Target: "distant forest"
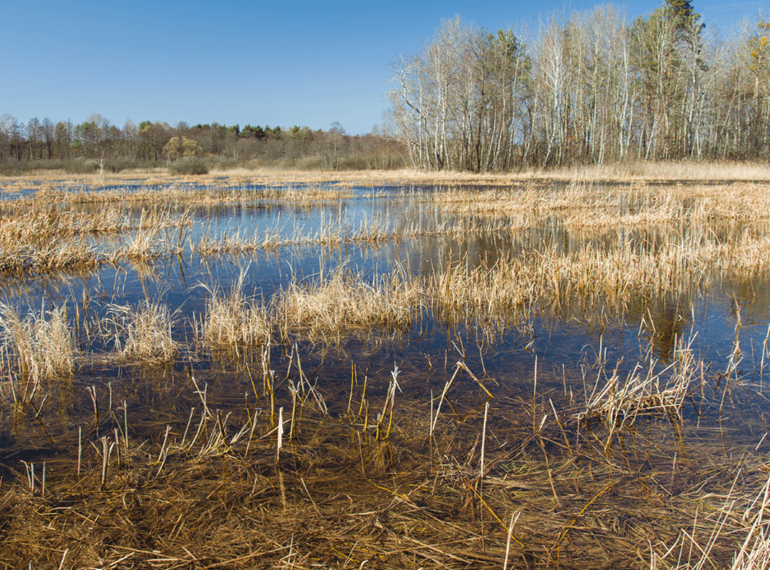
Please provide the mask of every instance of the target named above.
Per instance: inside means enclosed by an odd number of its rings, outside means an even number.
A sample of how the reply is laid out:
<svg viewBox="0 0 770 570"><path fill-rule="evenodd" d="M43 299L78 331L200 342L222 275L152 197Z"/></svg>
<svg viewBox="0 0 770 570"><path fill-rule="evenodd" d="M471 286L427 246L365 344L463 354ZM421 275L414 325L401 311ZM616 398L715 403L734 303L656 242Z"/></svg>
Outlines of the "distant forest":
<svg viewBox="0 0 770 570"><path fill-rule="evenodd" d="M211 168L270 166L303 169L384 169L412 166L428 170L504 171L572 165L668 160L770 160L770 23L758 19L724 39L706 29L690 0L667 0L651 14L628 22L612 4L548 18L533 33L516 35L511 29L494 32L465 23L458 17L443 23L418 54L406 55L391 64L390 104L383 126L366 135L349 136L338 122L325 131L296 126L291 128L210 124L190 126L146 121L136 125L129 120L121 129L98 114L81 123L32 119L24 125L8 114L0 116L0 173L8 174L43 168L62 168L76 172L158 166L194 173Z"/></svg>
<svg viewBox="0 0 770 570"><path fill-rule="evenodd" d="M404 166L403 145L392 138L376 133L359 136L347 135L339 123L335 122L327 132L296 126L290 128L210 124L189 125L180 123L173 127L163 122L144 121L137 125L129 119L122 128L111 124L107 118L95 113L78 125L69 120L56 122L34 118L25 125L6 113L0 117L0 174L20 174L28 170L63 169L73 173L116 172L130 168L167 166L181 173L197 174L212 168L220 169L268 166L314 170L369 169L390 169Z"/></svg>

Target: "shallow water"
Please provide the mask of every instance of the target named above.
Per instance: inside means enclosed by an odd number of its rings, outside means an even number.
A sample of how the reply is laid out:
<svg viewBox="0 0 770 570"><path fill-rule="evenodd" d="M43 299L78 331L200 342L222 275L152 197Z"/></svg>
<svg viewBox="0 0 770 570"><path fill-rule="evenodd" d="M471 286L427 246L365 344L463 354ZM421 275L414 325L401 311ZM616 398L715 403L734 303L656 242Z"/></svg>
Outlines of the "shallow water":
<svg viewBox="0 0 770 570"><path fill-rule="evenodd" d="M98 386L103 398L110 391L113 402L130 401L132 428L157 439L157 421L143 426L145 409L151 409L159 421L181 422L197 399L183 379L186 366L209 384L209 397L220 407L243 408L244 397L248 401L249 381L233 358L197 349L193 322L203 314L211 290L227 291L243 272L246 293L266 301L293 278L314 279L342 266L370 277L400 269L415 275L427 275L460 262L468 267L491 266L499 259L553 244L566 254L588 246L607 247L626 242L638 244L639 250L654 251L672 230L624 228L596 232L570 231L553 218L517 231L471 231L447 234L442 230L462 224L470 230L489 222L444 214L436 204L424 197L425 188L351 188L343 198L319 202L286 203L261 199L220 206L175 205L176 210L190 212L194 224L184 233L188 244L182 255L162 257L150 263L111 265L82 275L63 274L5 279L0 287L3 302L21 308L21 312L67 304L72 323L88 296L88 318L104 317L111 304L135 305L144 299L165 303L174 315L174 335L184 346L175 365L159 370L100 359L115 346L108 340L91 337L78 327L78 342L82 353L73 380L53 394L38 415L50 440L71 439L73 426L89 422L91 401L82 387ZM707 291L685 290L657 299L641 299L627 307L621 320L575 309L559 319L535 311L527 327L504 330L484 340L471 325L442 323L427 313L407 331L358 331L349 338L333 339L331 348L322 348L324 341L296 339L303 359L334 410L344 405L344 393L349 388L351 364L361 368L384 391L395 365L400 371L401 386L417 400L427 401L441 391L457 360L464 360L475 374L493 379L497 397L531 389L537 365L540 386L566 393L586 393L586 363L599 359L627 374L643 359L650 343L661 367L671 362L677 340L690 339L698 357L710 365L712 374L726 369L738 335L742 357L737 373L743 381L764 390L763 348L770 318L770 280L762 275L746 282L721 281ZM246 239L266 234L297 243L236 255L200 257L189 246L204 237L238 236ZM19 422L6 413L0 445L6 458L40 443L41 427L33 422ZM410 235L404 239L387 239L375 243L301 244L331 229L353 232L367 224L376 224L395 236ZM744 230L741 226L721 226L708 229L729 240ZM141 206L129 210L136 219L142 214ZM292 347L275 348L277 359ZM679 228L672 231L693 232L705 229ZM6 389L2 397L7 403L12 398ZM255 363L253 354L241 358Z"/></svg>

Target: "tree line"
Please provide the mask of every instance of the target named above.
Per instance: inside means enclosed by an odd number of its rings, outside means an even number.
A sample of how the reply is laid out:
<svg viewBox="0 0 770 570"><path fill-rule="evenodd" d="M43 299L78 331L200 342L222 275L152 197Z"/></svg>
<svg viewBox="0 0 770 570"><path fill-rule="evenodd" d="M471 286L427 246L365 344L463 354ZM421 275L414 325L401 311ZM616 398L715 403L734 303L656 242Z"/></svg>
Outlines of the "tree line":
<svg viewBox="0 0 770 570"><path fill-rule="evenodd" d="M111 124L106 117L94 113L83 123L75 124L70 120L54 122L47 118L41 121L34 117L25 125L7 113L0 117L0 172L8 174L43 168L63 168L73 172L87 172L99 170L116 171L136 167L167 166L182 160L198 160L209 166L221 168L262 165L321 170L395 168L404 166L403 146L392 138L383 136L377 127L368 135L348 135L340 123L335 121L327 131L297 126L289 128L250 125L198 124L191 126L182 121L173 127L164 122L143 121L137 125L129 119L122 127Z"/></svg>
<svg viewBox="0 0 770 570"><path fill-rule="evenodd" d="M770 23L759 21L725 39L709 34L689 0L666 0L660 8L629 23L615 6L605 5L564 17L554 16L542 23L526 43L509 29L492 34L457 18L444 22L420 53L403 57L393 64L387 132L404 144L409 162L418 168L481 171L503 171L533 166L541 167L646 160L713 159L757 160L770 158L770 58L768 42Z"/></svg>

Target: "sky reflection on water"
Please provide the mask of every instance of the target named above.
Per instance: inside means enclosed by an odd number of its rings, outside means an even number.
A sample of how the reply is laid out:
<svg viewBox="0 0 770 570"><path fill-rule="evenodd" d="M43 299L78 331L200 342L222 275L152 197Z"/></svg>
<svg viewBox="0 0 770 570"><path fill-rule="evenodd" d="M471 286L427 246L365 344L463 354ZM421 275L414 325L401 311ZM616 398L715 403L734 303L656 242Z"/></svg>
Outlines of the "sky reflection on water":
<svg viewBox="0 0 770 570"><path fill-rule="evenodd" d="M483 231L444 235L436 230L460 224L489 224L488 220L469 221L442 212L440 206L412 188L354 188L343 198L327 201L288 204L265 200L213 206L189 206L194 222L189 232L188 243L197 243L202 237L237 236L248 239L270 233L286 239L317 236L330 227L355 229L374 222L396 237L416 228L427 235L368 243L348 243L337 246L306 244L282 246L246 254L202 257L187 250L182 256L163 257L151 263L123 264L82 275L50 275L24 279L7 278L1 286L5 303L39 309L44 303L70 305L73 314L86 289L91 299L92 316L105 312L109 304L135 305L143 299L162 300L175 316L175 336L189 340L192 320L204 313L206 300L214 288L226 292L244 271L246 293L266 301L294 278L311 279L342 266L370 277L393 271L396 266L414 275L430 275L460 261L469 267L492 267L498 260L549 246L567 255L588 246L602 248L631 243L640 250L654 252L674 233L713 231L722 239L734 239L744 228L735 224L706 228L613 228L597 231L565 228L555 217L542 220L538 225L504 233ZM739 332L745 375L755 375L765 339L770 308L770 280L759 275L749 282L722 281L705 292L697 290L672 292L658 299L637 299L628 305L621 320L575 310L560 321L535 312L530 328L524 332L512 330L496 337L476 363L492 372L531 368L536 354L544 370L576 369L588 353L606 350L609 361L622 360L628 370L639 360L640 343L652 342L659 360L670 362L677 339L692 338L699 357L714 364L714 369L723 369L734 344L738 310L742 323ZM430 353L433 360L445 358L459 327L450 332L432 321L430 315L424 315L425 323L417 323L407 343L395 350L403 360ZM135 207L132 215L141 216L141 207ZM429 336L419 334L423 330L433 330ZM189 207L178 205L179 212Z"/></svg>

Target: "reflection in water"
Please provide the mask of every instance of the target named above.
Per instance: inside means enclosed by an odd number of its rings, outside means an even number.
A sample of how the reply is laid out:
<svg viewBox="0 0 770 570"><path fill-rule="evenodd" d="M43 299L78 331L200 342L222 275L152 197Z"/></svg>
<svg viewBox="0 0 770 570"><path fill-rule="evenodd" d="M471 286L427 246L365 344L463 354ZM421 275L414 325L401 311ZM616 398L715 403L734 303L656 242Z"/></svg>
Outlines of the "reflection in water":
<svg viewBox="0 0 770 570"><path fill-rule="evenodd" d="M372 277L398 270L423 279L453 269L493 268L511 259L543 255L580 256L586 252L617 250L632 255L655 255L674 243L739 241L747 235L760 235L765 228L736 223L586 228L565 226L555 213L532 223L523 216L490 222L488 218L448 215L422 192L388 188L353 188L349 194L332 201L286 203L259 199L222 205L177 205L174 210L191 214L193 222L186 248L178 255L162 256L151 261L131 260L93 272L4 277L0 283L3 303L38 311L42 304L67 305L72 323L77 319L78 343L84 355L74 382L83 385L110 383L115 396L136 406L177 404L183 389L176 376L183 361L211 374L211 397L224 397L220 387L249 391L229 370L222 375L216 371L218 356L200 352L196 345L196 323L204 313L210 289L226 290L244 272L246 295L266 302L293 279L308 280L342 266ZM578 364L586 358L586 347L602 347L606 358L624 362L623 367L630 370L638 359L640 342L651 343L662 364L671 363L679 339L697 337L700 358L723 362L732 350L738 314L742 319L741 346L760 354L770 312L770 280L762 273L739 279L726 275L702 276L694 281L678 281L676 290L653 296L638 295L617 308L606 300L588 300L578 292L558 308L545 302L533 308L531 324L524 330L502 330L498 336L479 340L472 323L442 323L424 310L411 330L381 334L359 331L350 340L336 344L335 362L363 358L369 370L397 363L402 370L410 370L406 362L419 363L413 373L459 358L512 385L531 382L533 361L536 355L541 369L564 375L571 366L573 382L579 378ZM186 349L177 365L163 372L164 380L147 381L134 368L111 365L100 356L111 346L94 333L110 304L135 306L144 299L165 303L173 317L173 335ZM328 228L357 228L364 224L376 224L391 238L371 243L285 245L238 255L199 256L190 248L204 236L239 235L246 240L269 232L287 239L321 234ZM56 402L69 418L86 412L88 404L65 399ZM142 205L131 205L124 211L136 220L142 216ZM327 383L335 373L325 364L318 372ZM154 394L154 384L163 386L162 395ZM115 237L94 238L107 245ZM157 369L145 377L157 379ZM93 206L77 205L85 211Z"/></svg>

